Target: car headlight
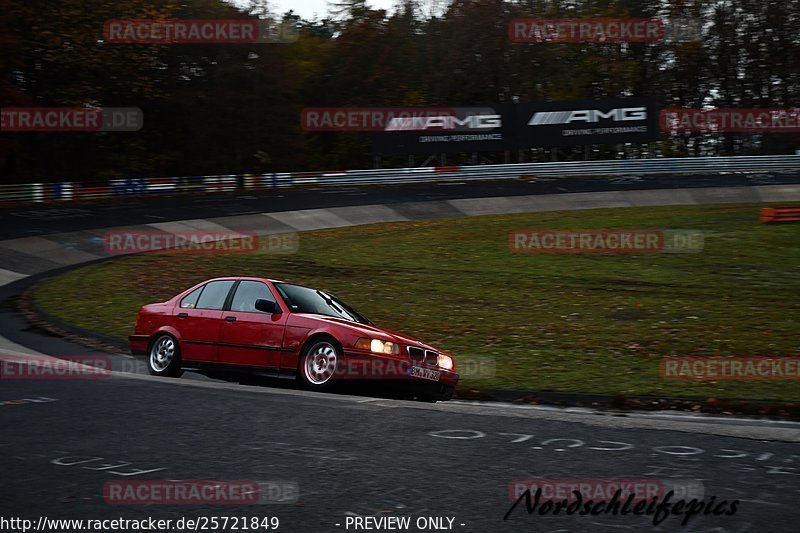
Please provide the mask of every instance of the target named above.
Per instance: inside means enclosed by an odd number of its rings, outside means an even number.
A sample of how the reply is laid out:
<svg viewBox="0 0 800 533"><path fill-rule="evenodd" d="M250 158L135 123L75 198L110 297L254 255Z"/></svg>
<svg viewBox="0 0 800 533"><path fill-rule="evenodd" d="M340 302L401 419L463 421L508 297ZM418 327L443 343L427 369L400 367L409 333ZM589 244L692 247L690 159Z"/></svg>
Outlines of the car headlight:
<svg viewBox="0 0 800 533"><path fill-rule="evenodd" d="M438 354L438 367L448 370L452 370L454 366L453 358L444 354Z"/></svg>
<svg viewBox="0 0 800 533"><path fill-rule="evenodd" d="M385 341L377 339L361 338L355 343L355 348L372 351L376 353L393 354L399 354L399 346L395 343L389 341Z"/></svg>

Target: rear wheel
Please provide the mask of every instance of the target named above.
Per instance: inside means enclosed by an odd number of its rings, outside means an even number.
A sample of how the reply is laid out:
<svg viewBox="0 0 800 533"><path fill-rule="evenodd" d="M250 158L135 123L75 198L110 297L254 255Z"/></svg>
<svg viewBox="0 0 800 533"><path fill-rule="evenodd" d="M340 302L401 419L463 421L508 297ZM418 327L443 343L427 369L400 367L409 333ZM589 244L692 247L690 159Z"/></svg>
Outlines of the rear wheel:
<svg viewBox="0 0 800 533"><path fill-rule="evenodd" d="M334 384L337 365L340 361L342 356L341 348L333 339L323 338L312 341L307 345L302 354L299 363L298 375L304 387L313 390L330 390Z"/></svg>
<svg viewBox="0 0 800 533"><path fill-rule="evenodd" d="M180 355L180 350L176 339L168 334L159 334L153 341L148 352L148 369L151 375L170 377L179 377L182 373Z"/></svg>

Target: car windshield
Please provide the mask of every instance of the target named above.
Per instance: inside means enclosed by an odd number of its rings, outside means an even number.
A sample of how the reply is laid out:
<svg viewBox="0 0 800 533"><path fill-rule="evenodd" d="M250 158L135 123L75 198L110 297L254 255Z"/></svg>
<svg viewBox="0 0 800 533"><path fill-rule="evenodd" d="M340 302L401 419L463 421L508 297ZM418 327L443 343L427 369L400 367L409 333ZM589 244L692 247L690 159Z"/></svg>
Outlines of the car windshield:
<svg viewBox="0 0 800 533"><path fill-rule="evenodd" d="M357 312L351 307L335 297L322 291L285 283L275 283L276 287L285 301L289 305L292 312L317 314L339 318L363 324L372 324L372 322Z"/></svg>

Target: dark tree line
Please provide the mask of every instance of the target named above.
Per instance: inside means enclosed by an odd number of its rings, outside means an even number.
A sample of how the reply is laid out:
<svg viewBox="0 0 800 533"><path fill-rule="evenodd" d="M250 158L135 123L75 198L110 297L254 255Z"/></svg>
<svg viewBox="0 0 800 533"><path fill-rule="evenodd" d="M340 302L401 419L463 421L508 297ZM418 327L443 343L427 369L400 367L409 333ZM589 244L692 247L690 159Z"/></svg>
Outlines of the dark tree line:
<svg viewBox="0 0 800 533"><path fill-rule="evenodd" d="M303 107L338 106L450 106L641 95L654 96L660 106L789 107L800 104L800 0L452 0L400 0L392 13L371 9L364 0L345 0L336 4L331 17L305 21L290 11L277 18L297 24L300 39L288 44L192 44L170 45L114 44L103 41L103 23L110 19L228 19L266 16L269 3L254 0L246 10L219 0L5 0L0 15L0 101L3 107L62 106L140 107L146 124L140 132L74 133L1 132L0 143L3 182L19 181L269 172L372 167L371 137L365 133L311 133L301 130L299 119ZM513 43L507 37L508 20L535 16L541 18L615 17L686 19L702 22L703 39L649 43ZM668 136L648 147L594 146L598 158L648 155L674 156L790 153L800 146L798 134L684 134ZM514 155L514 160L550 159L549 150L537 149ZM383 159L383 166L406 166L407 158ZM560 149L562 158L583 153L583 148ZM471 154L452 154L450 162L468 161ZM487 160L500 160L503 154L486 154Z"/></svg>

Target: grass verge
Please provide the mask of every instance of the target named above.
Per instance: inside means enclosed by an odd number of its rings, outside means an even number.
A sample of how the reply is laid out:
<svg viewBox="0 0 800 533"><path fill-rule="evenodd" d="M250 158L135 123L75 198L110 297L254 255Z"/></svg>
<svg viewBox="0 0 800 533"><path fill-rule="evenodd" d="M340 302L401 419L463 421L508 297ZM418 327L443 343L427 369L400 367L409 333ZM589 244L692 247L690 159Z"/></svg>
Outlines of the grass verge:
<svg viewBox="0 0 800 533"><path fill-rule="evenodd" d="M459 361L478 371L464 376L460 386L469 389L499 388L636 395L654 395L800 401L798 381L666 381L659 376L659 363L664 355L800 355L800 227L796 224L758 224L759 204L610 209L479 217L371 225L303 233L298 254L287 255L200 255L152 254L125 258L82 268L43 282L33 293L38 304L48 313L74 325L122 339L128 336L139 305L168 298L195 283L214 276L249 275L291 280L330 291L385 328L414 335L454 353ZM614 229L691 229L705 232L705 249L702 253L639 255L513 255L508 248L508 232L517 229Z"/></svg>

